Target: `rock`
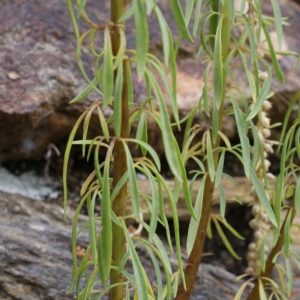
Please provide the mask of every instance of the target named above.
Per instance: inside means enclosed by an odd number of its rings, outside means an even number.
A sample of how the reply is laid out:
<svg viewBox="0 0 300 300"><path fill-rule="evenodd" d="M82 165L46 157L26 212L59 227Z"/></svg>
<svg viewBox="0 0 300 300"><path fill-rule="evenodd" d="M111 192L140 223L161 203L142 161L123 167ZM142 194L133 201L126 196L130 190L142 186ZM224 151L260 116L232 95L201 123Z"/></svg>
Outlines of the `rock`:
<svg viewBox="0 0 300 300"><path fill-rule="evenodd" d="M72 212L68 212L68 217L66 222L63 221L63 208L58 206L39 201L35 201L18 195L8 194L0 192L0 213L1 217L0 226L0 299L10 300L15 299L34 300L49 299L56 300L73 299L73 295L66 295L66 291L70 282L72 261L71 254L71 228ZM81 239L82 246L87 244L87 236ZM82 216L80 220L85 221L86 217Z"/></svg>
<svg viewBox="0 0 300 300"><path fill-rule="evenodd" d="M66 291L70 282L72 268L71 245L71 221L74 214L73 210L68 210L67 221L63 221L63 211L61 207L56 205L34 200L17 195L0 192L0 299L5 300L59 300L74 299L74 294L67 295ZM204 264L199 271L199 279L195 285L195 290L191 299L223 300L232 299L241 283L235 283L235 275L216 267ZM143 265L147 272L155 274L149 255L141 248L139 252ZM78 244L84 250L88 244L88 234L84 233L79 236ZM79 220L81 224L87 221L87 216L80 215Z"/></svg>
<svg viewBox="0 0 300 300"><path fill-rule="evenodd" d="M0 161L28 159L41 159L46 152L48 144L55 143L66 139L79 115L96 99L98 95L92 95L85 101L72 106L68 104L71 99L87 86L77 67L75 38L65 2L57 0L48 0L46 4L38 0L11 0L0 2L0 141ZM178 94L180 115L185 116L199 99L203 82L204 66L199 61L195 62L194 57L200 42L196 38L195 45L184 42L179 49L178 74ZM291 98L300 88L299 80L300 70L293 74L292 70L296 63L296 57L286 57L281 59L280 64L286 76L286 83L282 84L275 80L272 87L276 95L272 98L273 106L272 115L274 122L282 121L284 112ZM300 8L296 3L290 1L282 3L282 15L289 17L290 27L285 27L285 35L288 48L294 51L299 51L300 30L295 30L299 25ZM153 13L149 21L150 37L150 51L156 55L161 55L161 39L156 18ZM102 25L108 21L109 2L101 6L101 11L96 9L98 1L89 1L88 11L94 20L98 20ZM152 122L149 126L149 142L161 155L163 152L161 138L158 133L157 126ZM175 34L175 39L178 32L168 5L164 1L161 6L164 15ZM92 79L93 65L93 57L87 53L88 49L83 47L83 63L86 68L87 73ZM224 130L227 136L233 138L236 133L234 120L227 117L224 121ZM134 75L135 95L135 101L142 101L145 94L143 85L139 84ZM130 21L127 25L128 46L133 47L135 42L134 37L134 24ZM236 70L239 88L249 96L248 89L245 85L245 75ZM91 135L99 134L98 121L95 117L91 122ZM271 14L271 6L264 3L265 12ZM182 132L175 133L178 141L182 140ZM101 36L97 45L101 45ZM199 121L206 123L205 119Z"/></svg>

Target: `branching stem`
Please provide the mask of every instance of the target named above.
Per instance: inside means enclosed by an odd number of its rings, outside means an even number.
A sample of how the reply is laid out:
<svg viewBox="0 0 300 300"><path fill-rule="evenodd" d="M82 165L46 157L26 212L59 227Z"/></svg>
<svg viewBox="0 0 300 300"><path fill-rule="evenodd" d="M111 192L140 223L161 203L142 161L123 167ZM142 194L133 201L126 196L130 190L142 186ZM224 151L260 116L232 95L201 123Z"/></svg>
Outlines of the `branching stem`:
<svg viewBox="0 0 300 300"><path fill-rule="evenodd" d="M188 263L185 269L186 290L182 283L177 292L176 300L186 300L190 299L190 295L197 276L198 269L202 258L204 245L205 243L207 226L210 220L210 216L212 204L212 200L214 188L214 184L208 175L208 177L205 184L201 217L193 249L188 259ZM224 5L221 5L221 12L224 16L222 26L222 59L224 63L228 55L229 50L230 32L230 24L228 10L228 0L225 0ZM218 130L222 130L222 121L224 113L224 106L226 79L226 72L223 71L223 84L224 88L222 97L222 101L218 113ZM213 151L214 164L216 169L218 163L219 155L219 151ZM220 136L218 135L216 142L212 146L213 150L219 148L220 144Z"/></svg>

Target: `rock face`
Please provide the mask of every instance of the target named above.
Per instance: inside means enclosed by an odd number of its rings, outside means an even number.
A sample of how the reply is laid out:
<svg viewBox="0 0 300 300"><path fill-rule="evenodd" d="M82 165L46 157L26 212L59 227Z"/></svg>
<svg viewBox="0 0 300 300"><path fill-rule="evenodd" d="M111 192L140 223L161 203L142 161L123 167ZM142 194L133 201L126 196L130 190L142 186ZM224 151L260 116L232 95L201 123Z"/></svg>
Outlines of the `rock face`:
<svg viewBox="0 0 300 300"><path fill-rule="evenodd" d="M74 299L74 294L67 295L66 291L71 279L72 262L71 253L71 221L75 211L69 210L66 223L63 219L63 212L61 207L55 204L36 201L17 195L7 194L0 191L0 300L59 300ZM220 268L204 264L199 271L199 276L192 299L199 299L216 300L221 299L228 300L232 299L241 283L235 283L235 276ZM140 255L143 265L150 274L154 273L150 258L141 248ZM87 234L83 233L77 244L84 248L89 244ZM86 216L80 216L79 222L83 223L87 221Z"/></svg>
<svg viewBox="0 0 300 300"><path fill-rule="evenodd" d="M77 118L96 96L91 96L84 102L74 105L67 104L71 99L87 86L77 68L75 39L65 1L55 0L11 0L0 2L0 152L0 161L27 159L39 159L46 153L46 149L49 143L55 143L67 138ZM201 94L201 89L203 73L203 65L194 61L196 46L184 42L179 50L178 75L179 81L178 92L181 115L185 115L198 99ZM300 89L299 70L295 74L291 71L296 63L296 57L288 57L282 59L280 63L287 77L284 86L275 80L272 88L276 93L273 99L274 105L273 116L277 116L275 122L280 121L281 112L285 110L290 98ZM291 27L285 27L285 35L289 50L299 51L300 30L296 30L299 25L300 7L294 2L288 1L283 4L283 16L288 16ZM149 21L151 52L160 54L161 44L161 39L158 26L153 15ZM109 11L108 2L101 6L101 11L96 9L97 1L89 1L89 10L96 21L105 24ZM155 125L150 125L149 130L150 143L160 152L161 138L156 134ZM90 77L92 77L93 63L92 57L87 54L88 48L83 48L83 62ZM162 11L172 29L176 28L169 7L162 2ZM127 29L129 47L134 45L134 28L132 23L128 23ZM226 120L225 133L232 137L235 133L234 122ZM142 92L135 78L136 93L135 97L138 102ZM239 87L246 91L244 74L239 77ZM93 134L98 133L98 123L93 120L91 126ZM270 7L265 7L266 12L270 11Z"/></svg>

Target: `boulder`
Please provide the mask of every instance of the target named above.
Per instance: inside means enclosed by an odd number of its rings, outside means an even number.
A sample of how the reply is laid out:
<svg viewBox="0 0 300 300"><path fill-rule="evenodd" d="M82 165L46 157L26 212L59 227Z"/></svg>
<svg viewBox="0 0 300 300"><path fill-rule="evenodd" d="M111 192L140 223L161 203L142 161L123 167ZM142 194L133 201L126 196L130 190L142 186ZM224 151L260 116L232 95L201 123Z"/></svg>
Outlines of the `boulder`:
<svg viewBox="0 0 300 300"><path fill-rule="evenodd" d="M73 209L68 210L66 222L63 218L63 211L62 207L52 203L46 203L42 201L37 201L15 194L0 193L0 300L59 300L74 299L74 294L66 294L71 278L72 267L71 246L71 224L74 213ZM235 276L219 267L203 264L199 270L199 276L191 299L224 300L232 299L241 283L235 283ZM150 282L156 279L149 255L141 247L139 253L142 264L150 277ZM88 244L88 232L84 232L79 235L77 256L79 260ZM79 220L81 224L87 221L87 216L80 215Z"/></svg>
<svg viewBox="0 0 300 300"><path fill-rule="evenodd" d="M96 99L97 95L91 95L84 101L74 105L69 105L69 101L87 86L76 63L76 43L65 1L55 0L42 1L38 0L11 0L0 2L0 155L0 162L25 159L41 159L46 152L49 144L65 141L79 115ZM178 98L181 117L187 114L199 99L203 82L204 65L193 60L200 42L196 39L194 45L184 42L179 49L178 72ZM271 86L276 95L271 99L274 104L271 114L275 122L282 121L284 112L291 98L300 88L300 70L292 71L296 63L296 57L283 57L280 62L282 68L286 76L285 84L281 84L276 79ZM300 7L296 2L286 1L282 5L282 15L287 17L291 27L286 27L284 36L289 50L299 51L300 30L296 30L299 26ZM161 55L162 44L156 17L152 14L149 21L150 37L150 51L157 55ZM103 24L108 23L109 9L108 2L101 6L101 10L97 9L98 1L90 0L88 6L88 11L95 22ZM149 124L149 141L159 154L163 153L161 138L154 123ZM94 60L92 56L88 54L88 45L84 45L82 61L88 75L92 78ZM164 1L161 6L164 15L175 34L175 40L178 32L168 5ZM224 132L232 138L236 135L235 124L233 118L224 119ZM143 86L139 84L134 75L135 95L135 101L142 101L145 94ZM127 25L127 42L129 47L134 47L134 24L130 21ZM245 85L245 75L236 70L239 86L249 96L248 89ZM99 134L98 121L96 117L91 123L91 135ZM272 14L270 3L264 3L265 13ZM182 137L182 132L176 132L176 137L180 141ZM100 36L97 44L101 50L102 37Z"/></svg>

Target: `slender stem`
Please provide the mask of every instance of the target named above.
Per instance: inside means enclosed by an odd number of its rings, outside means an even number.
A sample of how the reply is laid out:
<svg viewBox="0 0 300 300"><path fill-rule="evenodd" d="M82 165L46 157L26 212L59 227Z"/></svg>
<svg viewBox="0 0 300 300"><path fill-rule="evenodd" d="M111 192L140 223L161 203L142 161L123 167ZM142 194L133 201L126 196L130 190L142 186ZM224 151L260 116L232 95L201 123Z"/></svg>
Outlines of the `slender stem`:
<svg viewBox="0 0 300 300"><path fill-rule="evenodd" d="M277 242L270 253L266 262L266 266L264 271L260 274L259 278L270 278L271 274L272 271L276 263L277 262L273 262L274 257L280 252L284 244L285 237L286 238L290 238L284 236L284 228L291 209L292 213L290 221L292 225L292 223L295 216L295 210L292 202L292 207L287 210L286 216L280 230L280 234L278 238ZM259 283L257 280L252 290L248 296L246 300L255 300L259 299ZM266 284L267 282L262 279L262 283Z"/></svg>
<svg viewBox="0 0 300 300"><path fill-rule="evenodd" d="M202 257L206 236L206 232L210 216L214 186L214 182L208 177L205 184L204 191L202 209L201 217L194 245L191 253L188 259L188 262L185 271L186 289L181 282L175 300L189 300L191 292L196 279L198 270ZM230 26L228 10L228 0L225 0L224 5L221 5L221 12L224 16L222 26L222 59L224 63L228 55L229 50L228 50L230 38ZM225 88L226 84L226 73L223 71L223 83L224 87L221 105L218 114L218 130L222 130L222 122L224 111ZM216 168L218 164L219 154L218 150L213 152L214 164ZM220 137L219 134L213 148L216 149L220 147Z"/></svg>
<svg viewBox="0 0 300 300"><path fill-rule="evenodd" d="M126 243L123 229L114 223L112 225L112 266L119 266L126 250ZM126 159L126 153L123 144L120 140L116 140L114 152L114 163L113 186L114 188L127 170ZM128 138L128 126L129 122L128 109L128 94L127 87L126 64L124 60L123 65L123 76L122 99L122 115L121 138ZM112 204L112 209L117 217L126 215L127 184L124 184L117 195ZM111 0L111 20L113 24L118 24L118 20L125 10L126 4L124 0ZM116 27L112 29L111 35L113 56L117 54L120 46L120 39L119 32ZM109 295L109 300L123 300L123 292L124 286L120 284L111 289ZM111 269L110 276L110 284L115 284L124 282L124 279L121 273L117 270Z"/></svg>

